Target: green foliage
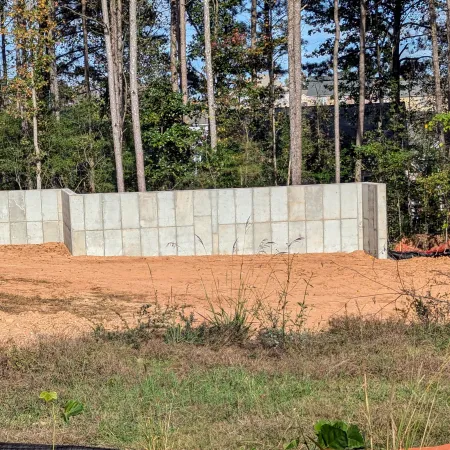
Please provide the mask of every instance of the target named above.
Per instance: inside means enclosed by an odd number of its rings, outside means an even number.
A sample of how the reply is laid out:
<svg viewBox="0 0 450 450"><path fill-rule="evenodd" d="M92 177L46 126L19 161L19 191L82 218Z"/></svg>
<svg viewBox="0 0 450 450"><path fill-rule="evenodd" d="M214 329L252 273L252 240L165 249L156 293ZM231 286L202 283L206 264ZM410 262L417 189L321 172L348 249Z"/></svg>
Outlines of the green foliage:
<svg viewBox="0 0 450 450"><path fill-rule="evenodd" d="M348 424L342 421L337 421L333 422L331 421L321 420L315 424L314 428L317 439L317 444L321 450L331 449L336 450L360 449L365 447L365 441L359 429L356 425Z"/></svg>
<svg viewBox="0 0 450 450"><path fill-rule="evenodd" d="M447 132L450 131L450 113L448 112L446 113L436 114L431 121L426 124L425 127L431 131L431 130L435 130L438 126L442 126L443 130L443 131Z"/></svg>
<svg viewBox="0 0 450 450"><path fill-rule="evenodd" d="M42 391L39 396L40 399L44 400L47 404L51 404L51 409L53 426L52 441L52 449L54 450L56 446L57 416L55 403L58 399L58 394L54 391ZM64 407L60 408L62 420L67 424L69 422L70 418L81 414L84 410L84 405L77 401L73 400L69 400Z"/></svg>
<svg viewBox="0 0 450 450"><path fill-rule="evenodd" d="M56 392L52 391L42 391L39 396L39 398L44 400L47 403L49 403L53 401L58 399L58 396Z"/></svg>
<svg viewBox="0 0 450 450"><path fill-rule="evenodd" d="M75 400L69 400L66 404L62 411L62 416L65 423L68 423L70 418L81 414L84 410L84 405L81 403Z"/></svg>

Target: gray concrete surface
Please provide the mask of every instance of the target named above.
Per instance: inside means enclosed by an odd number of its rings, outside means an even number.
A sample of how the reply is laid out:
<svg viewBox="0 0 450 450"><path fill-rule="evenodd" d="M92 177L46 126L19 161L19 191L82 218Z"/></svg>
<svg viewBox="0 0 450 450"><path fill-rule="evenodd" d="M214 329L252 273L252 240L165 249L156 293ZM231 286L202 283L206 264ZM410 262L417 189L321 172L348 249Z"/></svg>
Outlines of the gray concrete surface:
<svg viewBox="0 0 450 450"><path fill-rule="evenodd" d="M363 250L379 258L387 258L386 185L370 183L341 184L231 189L136 193L76 194L69 190L16 191L0 192L0 244L37 244L45 242L64 242L74 256L147 256L278 253L282 252L303 253L325 253Z"/></svg>

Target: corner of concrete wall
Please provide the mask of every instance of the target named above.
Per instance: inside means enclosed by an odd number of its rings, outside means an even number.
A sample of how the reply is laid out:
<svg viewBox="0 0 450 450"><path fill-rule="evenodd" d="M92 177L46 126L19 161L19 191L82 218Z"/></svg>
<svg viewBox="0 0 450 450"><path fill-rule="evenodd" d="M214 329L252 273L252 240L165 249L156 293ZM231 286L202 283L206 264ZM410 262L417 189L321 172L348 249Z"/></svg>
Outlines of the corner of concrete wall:
<svg viewBox="0 0 450 450"><path fill-rule="evenodd" d="M362 190L363 227L363 250L372 255L380 259L387 259L387 217L386 194L386 185L378 183L362 183Z"/></svg>
<svg viewBox="0 0 450 450"><path fill-rule="evenodd" d="M62 219L63 237L62 241L65 244L69 251L73 254L72 238L71 219L70 196L75 195L70 189L63 189L60 191L61 199Z"/></svg>

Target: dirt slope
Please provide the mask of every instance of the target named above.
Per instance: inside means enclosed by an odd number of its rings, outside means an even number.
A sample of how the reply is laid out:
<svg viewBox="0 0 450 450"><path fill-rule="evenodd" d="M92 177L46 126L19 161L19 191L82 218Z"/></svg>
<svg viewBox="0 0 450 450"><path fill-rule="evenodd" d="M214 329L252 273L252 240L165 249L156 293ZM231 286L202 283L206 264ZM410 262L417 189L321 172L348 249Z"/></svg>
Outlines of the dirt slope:
<svg viewBox="0 0 450 450"><path fill-rule="evenodd" d="M121 326L124 321L132 324L141 305L155 300L188 305L201 314L207 314L208 298L215 303L240 295L253 303L260 300L275 306L290 272L289 301L292 308L304 299L308 307L308 327L323 327L331 316L344 313L377 314L384 316L391 314L402 301L400 293L404 288L425 292L430 285L441 284L431 289L440 293L450 292L450 258L419 259L397 262L376 260L361 252L347 254L297 255L293 259L289 270L288 255L181 257L137 258L121 257L115 258L71 257L63 245L49 244L38 246L0 246L0 343L10 341L24 344L40 335L53 334L75 335L102 323L109 327Z"/></svg>

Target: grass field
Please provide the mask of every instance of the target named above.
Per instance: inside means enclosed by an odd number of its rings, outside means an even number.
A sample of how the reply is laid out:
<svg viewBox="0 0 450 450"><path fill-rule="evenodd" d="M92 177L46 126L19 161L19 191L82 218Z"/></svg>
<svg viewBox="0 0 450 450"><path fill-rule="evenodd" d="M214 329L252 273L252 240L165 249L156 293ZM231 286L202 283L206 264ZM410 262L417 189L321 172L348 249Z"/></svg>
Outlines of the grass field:
<svg viewBox="0 0 450 450"><path fill-rule="evenodd" d="M138 449L277 449L298 436L302 442L313 435L313 424L319 419L339 419L357 423L377 448L394 448L392 436L409 435L414 444L420 444L422 436L427 435L426 444L450 443L450 374L446 367L450 337L450 328L445 326L408 325L404 323L343 319L334 322L328 331L301 334L289 348L266 348L251 341L235 346L166 343L161 337L126 339L118 335L88 335L80 339L43 341L31 348L6 347L0 351L0 441L51 442L52 424L50 411L38 395L43 390L56 390L61 400L76 399L85 403L85 413L73 419L69 425L57 424L57 442ZM405 418L411 418L409 430L405 432Z"/></svg>

